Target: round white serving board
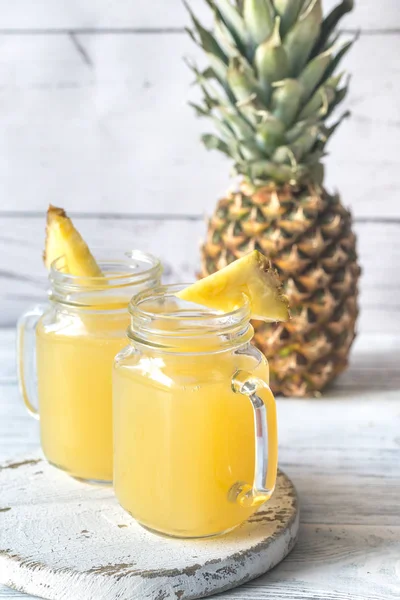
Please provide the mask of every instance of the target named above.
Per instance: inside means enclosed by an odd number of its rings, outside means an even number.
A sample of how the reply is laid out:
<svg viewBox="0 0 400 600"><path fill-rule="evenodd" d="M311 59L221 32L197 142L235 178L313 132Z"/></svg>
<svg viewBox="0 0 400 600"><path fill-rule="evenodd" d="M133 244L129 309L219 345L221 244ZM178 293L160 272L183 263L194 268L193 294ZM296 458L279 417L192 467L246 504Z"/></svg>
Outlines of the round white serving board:
<svg viewBox="0 0 400 600"><path fill-rule="evenodd" d="M270 570L288 554L295 544L299 523L299 511L295 488L283 472L279 474L275 493L270 501L245 524L228 535L208 540L177 540L151 534L137 524L118 504L111 489L90 486L77 481L47 464L40 456L30 456L0 465L0 582L18 590L52 600L186 600L205 597L242 584Z"/></svg>

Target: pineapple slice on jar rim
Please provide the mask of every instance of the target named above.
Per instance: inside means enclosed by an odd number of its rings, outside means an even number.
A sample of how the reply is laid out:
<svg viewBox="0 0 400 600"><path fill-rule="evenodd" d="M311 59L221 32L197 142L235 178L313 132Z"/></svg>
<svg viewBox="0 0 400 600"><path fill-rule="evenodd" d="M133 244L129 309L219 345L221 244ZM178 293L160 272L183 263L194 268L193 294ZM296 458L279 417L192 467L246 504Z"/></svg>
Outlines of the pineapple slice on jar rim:
<svg viewBox="0 0 400 600"><path fill-rule="evenodd" d="M177 293L180 299L198 304L224 312L229 312L237 308L243 293L249 300L252 319L270 322L285 321L290 318L288 298L283 294L281 283L276 272L271 266L270 261L263 255L256 250L231 263L222 269L200 280Z"/></svg>
<svg viewBox="0 0 400 600"><path fill-rule="evenodd" d="M63 256L65 257L65 272L71 275L82 277L102 277L103 275L99 266L90 251L88 246L73 224L71 220L63 209L50 205L47 212L47 219L45 249L43 257L46 268L50 270L51 264L57 259Z"/></svg>

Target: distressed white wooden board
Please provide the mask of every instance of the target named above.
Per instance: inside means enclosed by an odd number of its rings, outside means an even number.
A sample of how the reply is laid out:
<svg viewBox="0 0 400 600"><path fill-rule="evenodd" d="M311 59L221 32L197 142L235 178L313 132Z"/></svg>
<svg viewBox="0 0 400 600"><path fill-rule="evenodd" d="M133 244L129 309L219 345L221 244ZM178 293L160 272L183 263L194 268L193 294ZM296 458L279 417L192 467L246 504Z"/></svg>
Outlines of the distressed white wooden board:
<svg viewBox="0 0 400 600"><path fill-rule="evenodd" d="M184 27L187 23L187 15L181 0L151 0L120 0L114 3L107 0L70 0L66 2L62 0L37 0L34 4L29 0L15 0L7 4L7 9L2 12L1 29L9 30L22 29L73 29L88 28L92 29L125 28ZM344 21L345 27L361 28L373 31L379 29L392 29L400 25L400 16L398 8L398 0L380 0L378 4L375 0L357 0L354 12ZM208 13L204 0L190 0L191 5L200 17L205 18ZM324 11L328 12L339 3L339 0L323 0Z"/></svg>
<svg viewBox="0 0 400 600"><path fill-rule="evenodd" d="M289 556L271 572L246 585L218 596L222 600L291 600L359 600L397 600L399 592L399 528L383 529L372 526L355 527L347 525L343 526L301 525L298 543ZM0 599L20 599L27 600L32 597L0 585Z"/></svg>
<svg viewBox="0 0 400 600"><path fill-rule="evenodd" d="M276 488L271 500L243 525L230 534L211 540L175 540L157 536L143 529L118 504L112 490L96 488L76 481L47 464L44 458L30 455L0 465L0 582L8 586L53 600L188 600L203 597L241 585L270 570L286 557L296 542L299 523L298 503L294 486L283 473L279 473Z"/></svg>
<svg viewBox="0 0 400 600"><path fill-rule="evenodd" d="M399 592L399 560L399 529L394 528L383 530L379 527L369 526L358 527L348 526L301 525L299 539L293 551L282 563L271 572L244 586L216 596L222 600L378 600L398 600ZM32 597L0 585L0 600L27 600Z"/></svg>
<svg viewBox="0 0 400 600"><path fill-rule="evenodd" d="M206 121L197 119L187 104L187 100L196 98L196 91L189 86L193 77L181 58L185 55L195 55L196 51L188 36L180 34L156 35L80 35L73 39L67 35L36 35L4 36L0 39L0 127L3 134L0 140L0 186L1 210L41 210L49 202L61 202L71 209L99 212L161 213L196 214L213 209L217 197L224 193L228 185L229 163L216 152L207 152L199 141L200 134L211 127ZM351 92L344 108L353 109L353 118L344 123L330 146L331 155L327 159L327 185L341 189L345 203L351 205L358 216L400 217L400 171L398 167L400 114L400 35L362 36L346 60L346 66L353 75Z"/></svg>
<svg viewBox="0 0 400 600"><path fill-rule="evenodd" d="M151 252L161 257L165 265L164 282L189 282L193 280L199 267L199 240L205 236L206 226L202 219L182 220L168 218L148 219L113 218L101 219L93 217L83 219L78 216L75 220L81 232L92 246L128 249L135 247ZM400 223L368 223L360 222L355 224L361 263L364 271L361 281L361 304L362 310L359 325L359 331L400 332L400 273L398 267L400 260ZM41 257L44 237L44 207L43 213L34 218L18 217L0 217L0 326L14 325L17 318L32 302L42 299L47 283Z"/></svg>
<svg viewBox="0 0 400 600"><path fill-rule="evenodd" d="M400 336L378 335L360 335L355 345L351 368L322 400L300 400L278 399L278 408L280 439L280 464L296 483L302 502L302 524L298 545L286 560L268 575L238 589L221 595L222 600L322 600L395 600L399 597L400 555L400 538L398 500L400 493L400 411L399 407L400 391L398 360L400 353ZM6 385L0 384L0 460L10 458L17 452L32 452L38 424L24 414L12 377L14 342L14 331L0 331L0 383L4 373ZM28 596L0 586L0 600L28 600ZM1 443L7 431L7 443Z"/></svg>

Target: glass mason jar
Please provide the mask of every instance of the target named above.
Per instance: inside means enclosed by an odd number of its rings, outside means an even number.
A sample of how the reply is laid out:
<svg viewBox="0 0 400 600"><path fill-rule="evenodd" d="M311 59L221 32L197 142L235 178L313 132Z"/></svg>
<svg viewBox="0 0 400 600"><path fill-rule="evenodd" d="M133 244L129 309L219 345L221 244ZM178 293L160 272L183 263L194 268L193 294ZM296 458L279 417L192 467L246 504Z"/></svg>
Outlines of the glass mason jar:
<svg viewBox="0 0 400 600"><path fill-rule="evenodd" d="M264 356L250 343L253 335L247 299L234 312L223 314L179 300L174 294L184 286L164 286L139 294L130 302L131 325L127 332L131 343L117 355L114 364L113 380L114 438L114 490L121 505L142 525L154 531L177 537L205 537L225 533L248 519L271 495L274 489L277 470L277 432L275 400L268 386L268 365Z"/></svg>
<svg viewBox="0 0 400 600"><path fill-rule="evenodd" d="M53 263L49 276L50 282L49 305L36 307L22 316L18 324L18 356L20 389L29 412L40 420L41 445L46 458L50 463L77 478L97 483L112 483L113 446L112 441L112 367L114 356L126 345L126 329L129 323L128 303L132 295L160 283L161 265L155 257L135 250L124 253L116 259L97 259L105 277L77 277L63 272L64 259L60 258ZM113 250L101 254L112 258Z"/></svg>

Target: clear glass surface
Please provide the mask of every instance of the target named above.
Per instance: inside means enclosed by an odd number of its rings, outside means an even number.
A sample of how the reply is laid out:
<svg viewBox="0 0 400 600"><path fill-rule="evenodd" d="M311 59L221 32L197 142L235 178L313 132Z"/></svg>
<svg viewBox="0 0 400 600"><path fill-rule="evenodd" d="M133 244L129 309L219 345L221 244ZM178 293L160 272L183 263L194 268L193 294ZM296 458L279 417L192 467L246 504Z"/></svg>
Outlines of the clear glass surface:
<svg viewBox="0 0 400 600"><path fill-rule="evenodd" d="M255 391L268 385L268 367L266 359L250 342L253 332L249 322L249 312L246 302L233 313L222 315L181 301L173 296L176 286L168 286L160 291L152 291L133 300L130 306L132 321L129 331L131 342L116 358L114 365L114 488L121 505L143 525L154 531L177 537L203 537L221 534L242 523L269 497L271 490L257 490L255 486L259 478L265 486L268 457L266 450L266 418L263 399L259 408L253 404ZM272 415L269 433L276 448L276 422ZM254 387L249 394L241 387L250 378ZM261 436L254 434L257 423L261 430Z"/></svg>
<svg viewBox="0 0 400 600"><path fill-rule="evenodd" d="M114 356L126 345L126 332L129 322L128 303L132 295L158 283L161 272L159 262L149 255L134 251L116 259L98 260L104 274L103 278L74 277L63 272L62 258L53 265L50 276L51 287L49 305L42 316L33 323L32 316L22 319L20 329L22 333L21 361L23 368L27 405L32 397L32 380L36 370L38 411L42 449L49 462L79 479L108 483L112 482L113 460L112 427L112 367ZM36 364L27 370L27 363L33 360L36 354ZM36 352L27 351L31 338Z"/></svg>

